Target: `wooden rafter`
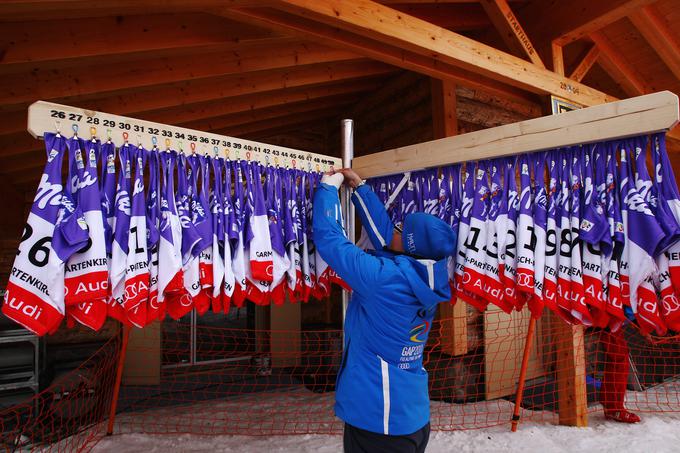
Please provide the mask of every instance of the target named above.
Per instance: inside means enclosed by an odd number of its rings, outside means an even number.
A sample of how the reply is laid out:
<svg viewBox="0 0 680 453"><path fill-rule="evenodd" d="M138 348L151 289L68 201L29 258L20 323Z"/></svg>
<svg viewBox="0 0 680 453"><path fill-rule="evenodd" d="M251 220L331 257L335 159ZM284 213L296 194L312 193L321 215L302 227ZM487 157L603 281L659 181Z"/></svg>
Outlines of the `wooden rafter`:
<svg viewBox="0 0 680 453"><path fill-rule="evenodd" d="M480 5L475 3L453 5L444 3L418 4L396 4L392 6L398 10L449 30L460 31L474 30L486 28L491 24L488 16Z"/></svg>
<svg viewBox="0 0 680 453"><path fill-rule="evenodd" d="M525 56L529 57L530 61L541 68L545 68L544 64L522 26L506 0L481 0L481 3L495 27L506 44L516 56L524 57Z"/></svg>
<svg viewBox="0 0 680 453"><path fill-rule="evenodd" d="M664 62L678 80L680 80L680 46L673 33L666 23L652 6L647 6L633 13L629 17L637 29Z"/></svg>
<svg viewBox="0 0 680 453"><path fill-rule="evenodd" d="M225 108L233 103L237 104L248 97L254 102L261 103L272 97L285 96L284 92L302 88L313 88L338 82L357 83L362 78L370 78L389 75L397 69L383 63L364 59L355 60L308 65L242 74L237 74L156 86L147 89L131 92L109 93L103 98L73 97L62 98L57 101L63 104L77 105L83 108L125 115L142 116L155 111L167 111L188 110L201 107L204 102L217 102ZM23 132L26 124L26 109L0 114L0 135ZM268 94L266 98L262 96L263 92Z"/></svg>
<svg viewBox="0 0 680 453"><path fill-rule="evenodd" d="M519 58L455 33L369 0L277 0L277 7L313 21L323 23L385 45L393 46L421 57L436 67L447 68L462 68L480 75L540 94L552 93L584 105L591 105L609 101L613 98L599 91L568 79ZM422 73L432 74L421 69Z"/></svg>
<svg viewBox="0 0 680 453"><path fill-rule="evenodd" d="M442 4L455 4L476 3L480 0L379 0L379 4L380 3L387 5L412 4L429 4L433 3ZM527 1L525 0L510 0L511 2L520 3Z"/></svg>
<svg viewBox="0 0 680 453"><path fill-rule="evenodd" d="M597 45L593 45L586 54L569 76L569 78L577 81L581 81L586 75L598 59L600 55L600 50Z"/></svg>
<svg viewBox="0 0 680 453"><path fill-rule="evenodd" d="M38 71L29 75L23 74L13 74L0 76L0 103L5 108L12 105L29 102L37 98L50 99L62 97L66 94L74 95L100 94L109 91L152 86L164 83L178 82L190 79L213 77L222 75L280 68L323 62L328 62L355 59L356 55L345 50L331 48L313 43L308 43L287 39L277 39L273 41L265 40L255 45L246 45L233 52L225 54L207 54L194 57L190 61L185 58L148 60L143 70L134 65L104 65L60 71Z"/></svg>
<svg viewBox="0 0 680 453"><path fill-rule="evenodd" d="M601 52L600 62L610 75L624 90L630 96L636 96L652 92L653 90L642 77L633 68L625 59L606 36L600 32L595 32L590 35L590 37Z"/></svg>
<svg viewBox="0 0 680 453"><path fill-rule="evenodd" d="M524 9L520 17L525 25L530 36L537 42L551 43L555 41L559 44L564 45L589 35L614 22L627 16L637 9L652 3L658 0L568 0L541 0Z"/></svg>
<svg viewBox="0 0 680 453"><path fill-rule="evenodd" d="M421 55L399 47L370 39L336 27L271 9L257 8L221 9L214 12L228 17L262 26L274 27L279 30L309 39L310 35L316 40L331 46L337 46L354 51L358 54L399 67L431 76L435 78L449 79L466 86L474 88L481 88L520 101L534 101L531 95L522 90L462 68L445 65L427 55Z"/></svg>

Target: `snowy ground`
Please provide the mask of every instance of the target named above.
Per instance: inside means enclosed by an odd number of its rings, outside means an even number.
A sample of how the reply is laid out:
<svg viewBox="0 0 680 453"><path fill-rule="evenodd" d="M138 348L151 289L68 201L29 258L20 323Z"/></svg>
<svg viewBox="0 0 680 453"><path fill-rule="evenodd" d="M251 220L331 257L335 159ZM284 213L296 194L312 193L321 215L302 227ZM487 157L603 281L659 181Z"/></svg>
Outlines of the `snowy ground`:
<svg viewBox="0 0 680 453"><path fill-rule="evenodd" d="M338 435L234 436L220 435L225 432L294 432L314 429L321 432L340 432L342 424L332 416L333 393L319 394L300 388L279 392L263 393L235 398L160 408L148 408L141 412L118 414L116 431L121 434L103 438L92 451L122 453L143 452L306 452L321 453L342 451L342 437ZM658 412L679 407L680 382L670 382L643 392L627 392L628 407L657 413L641 413L642 423L634 425L621 424L604 420L599 404L589 407L589 428L574 428L552 425L556 415L551 412L523 410L524 420L515 434L509 431L513 404L504 400L485 401L463 405L433 402L431 408L432 418L441 427L456 430L432 432L427 453L442 452L548 452L611 453L645 452L680 452L680 412L660 414ZM181 430L212 435L166 434L156 436L140 433L140 427L173 433ZM480 429L463 429L479 425L495 427ZM281 415L285 408L296 410Z"/></svg>
<svg viewBox="0 0 680 453"><path fill-rule="evenodd" d="M642 424L626 425L606 421L600 414L592 414L589 420L591 426L587 428L572 428L542 424L538 425L523 424L517 433L510 433L508 426L476 430L432 433L427 453L450 452L519 452L523 453L538 452L610 452L614 453L631 452L652 452L659 453L680 451L680 416L643 416ZM302 452L325 453L342 451L342 437L326 435L303 435L260 437L236 436L196 436L188 435L168 436L153 436L141 434L125 434L105 438L94 448L93 452L104 452L129 453L143 451L147 453L156 452L268 452Z"/></svg>

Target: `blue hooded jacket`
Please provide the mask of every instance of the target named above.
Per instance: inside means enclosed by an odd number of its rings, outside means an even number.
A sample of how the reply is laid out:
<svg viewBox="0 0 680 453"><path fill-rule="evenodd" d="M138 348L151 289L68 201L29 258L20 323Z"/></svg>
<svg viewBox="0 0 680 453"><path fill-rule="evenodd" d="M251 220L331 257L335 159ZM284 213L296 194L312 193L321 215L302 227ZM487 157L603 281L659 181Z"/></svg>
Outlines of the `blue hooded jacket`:
<svg viewBox="0 0 680 453"><path fill-rule="evenodd" d="M320 255L354 291L346 313L344 355L337 380L335 414L350 425L373 432L394 435L404 435L413 433L429 423L428 374L422 366L422 356L438 303L450 300L446 259L435 261L394 254L382 249L392 240L393 225L382 203L367 185L362 185L354 192L353 201L376 251L368 253L355 246L345 236L341 222L338 192L336 188L322 183L315 193L313 209L314 242Z"/></svg>

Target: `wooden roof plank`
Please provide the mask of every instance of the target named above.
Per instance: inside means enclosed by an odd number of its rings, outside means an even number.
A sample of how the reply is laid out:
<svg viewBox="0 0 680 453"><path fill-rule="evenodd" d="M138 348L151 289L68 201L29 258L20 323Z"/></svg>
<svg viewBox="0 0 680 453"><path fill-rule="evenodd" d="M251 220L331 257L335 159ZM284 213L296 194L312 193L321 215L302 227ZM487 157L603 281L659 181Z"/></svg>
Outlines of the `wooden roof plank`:
<svg viewBox="0 0 680 453"><path fill-rule="evenodd" d="M309 18L362 36L412 52L438 65L462 68L480 75L540 94L551 93L584 105L590 105L611 101L613 98L601 92L537 66L524 60L458 34L436 26L393 9L369 0L316 0L312 2L304 0L277 0L277 7L301 16Z"/></svg>
<svg viewBox="0 0 680 453"><path fill-rule="evenodd" d="M67 95L101 94L110 91L139 87L147 87L159 84L230 74L298 66L315 63L348 60L356 58L356 54L344 50L287 39L275 39L241 47L238 51L214 55L208 54L189 59L184 58L149 60L143 69L136 65L97 65L93 67L54 71L38 71L28 74L13 74L0 76L0 104L9 105L28 102L39 98L49 100Z"/></svg>
<svg viewBox="0 0 680 453"><path fill-rule="evenodd" d="M585 37L598 30L629 15L634 11L658 0L572 0L568 1L560 0L541 0L523 9L520 15L531 37L538 42L555 42L564 45Z"/></svg>
<svg viewBox="0 0 680 453"><path fill-rule="evenodd" d="M501 36L504 41L516 56L525 56L529 58L531 62L540 67L545 68L544 64L522 26L506 0L481 0L482 5L494 26Z"/></svg>
<svg viewBox="0 0 680 453"><path fill-rule="evenodd" d="M663 61L677 79L680 80L680 46L675 36L666 23L652 6L648 6L631 14L629 18L638 30Z"/></svg>
<svg viewBox="0 0 680 453"><path fill-rule="evenodd" d="M25 70L38 67L44 69L46 64L68 60L72 65L75 58L80 66L90 64L93 57L102 62L114 55L143 52L146 58L154 58L153 52L187 48L191 49L237 43L252 39L271 37L273 32L245 25L209 14L157 14L140 16L112 16L85 20L79 19L52 21L38 21L7 23L0 27L0 46L3 50L0 60L0 71L4 72Z"/></svg>
<svg viewBox="0 0 680 453"><path fill-rule="evenodd" d="M355 102L359 99L360 92L347 92L303 101L293 102L288 104L238 112L209 118L179 123L182 127L204 131L225 129L234 125L245 124L292 114L307 112L333 106L344 105Z"/></svg>
<svg viewBox="0 0 680 453"><path fill-rule="evenodd" d="M616 82L620 84L626 93L631 96L636 96L653 92L653 90L647 83L633 68L604 34L600 32L596 32L589 35L602 54L601 62L610 75Z"/></svg>

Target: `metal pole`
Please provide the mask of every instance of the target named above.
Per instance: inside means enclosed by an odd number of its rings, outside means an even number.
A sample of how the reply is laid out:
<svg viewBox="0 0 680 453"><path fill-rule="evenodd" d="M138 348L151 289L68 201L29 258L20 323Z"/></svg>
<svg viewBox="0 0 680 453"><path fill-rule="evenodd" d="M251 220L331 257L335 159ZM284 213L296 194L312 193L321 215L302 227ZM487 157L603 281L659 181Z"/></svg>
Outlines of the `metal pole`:
<svg viewBox="0 0 680 453"><path fill-rule="evenodd" d="M344 168L351 168L354 151L353 126L353 120L344 118L341 122L341 148L342 164ZM343 208L343 214L345 226L348 238L351 242L355 242L354 217L354 208L350 200L351 193L349 188L345 186L341 191L341 201ZM348 291L343 290L342 303L342 318L344 327L345 316L350 296Z"/></svg>
<svg viewBox="0 0 680 453"><path fill-rule="evenodd" d="M123 328L121 349L120 352L115 381L114 386L107 430L107 436L112 436L115 420L120 388L122 379L122 375L130 332L130 327L124 325Z"/></svg>
<svg viewBox="0 0 680 453"><path fill-rule="evenodd" d="M518 385L516 394L516 398L511 425L511 431L516 433L520 419L521 403L523 396L526 378L526 372L528 367L528 363L534 336L536 323L536 319L532 315L530 319L524 349Z"/></svg>

